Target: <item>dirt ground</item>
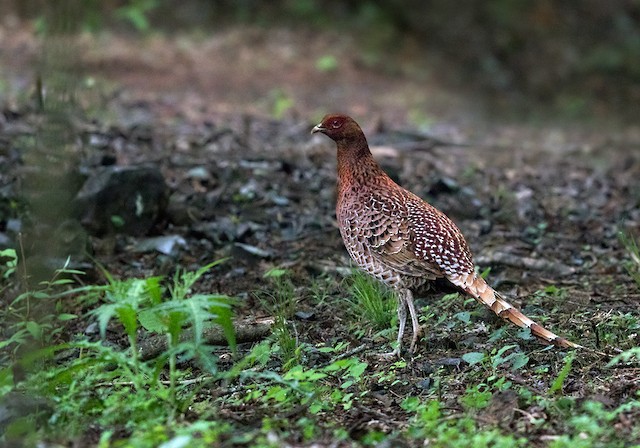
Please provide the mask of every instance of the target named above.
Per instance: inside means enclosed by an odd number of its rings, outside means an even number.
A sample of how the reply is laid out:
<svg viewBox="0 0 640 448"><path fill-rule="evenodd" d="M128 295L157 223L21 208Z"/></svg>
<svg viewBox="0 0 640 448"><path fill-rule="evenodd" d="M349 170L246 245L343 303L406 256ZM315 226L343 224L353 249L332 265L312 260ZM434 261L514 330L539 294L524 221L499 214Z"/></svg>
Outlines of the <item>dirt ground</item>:
<svg viewBox="0 0 640 448"><path fill-rule="evenodd" d="M220 258L232 257L213 271L199 287L238 297L237 316L247 318L268 316L258 297L274 286L263 276L270 268L287 268L298 297L297 338L311 345L347 341L354 347L366 343L366 356L389 350L389 341L365 329L358 339L340 307L347 294L342 281L350 262L340 239L334 215L335 147L329 139L308 133L325 112L339 111L354 115L368 135L374 155L398 182L446 212L463 230L481 269L491 268L488 281L520 308L560 334L585 346L609 353L638 344L638 311L640 292L625 268L631 257L619 240L619 230L640 236L640 127L603 114L585 123L538 117L534 120L491 114L491 98L438 83L426 56L406 47L388 65L370 62L351 38L329 34L319 36L303 31L234 28L209 36L152 36L142 39L112 35L82 36L72 41L72 66L81 70L78 98L87 111L78 128L83 143L80 166L91 171L108 159L119 165L154 164L160 167L172 193L166 215L148 236L181 235L186 243L171 254L135 250L140 239L122 235L90 239L94 255L114 276L171 274L179 265L191 269ZM538 341L517 339L517 331L474 304L460 300L434 312L450 314L443 324L425 324L417 355L402 374L405 382L376 402L342 416L355 431L374 417L381 429L402 427L402 413L391 404L398 396L423 393L422 383L443 359L457 359L466 352L487 350L516 342L530 355L532 365L546 364L553 379L563 364L560 352L546 350ZM0 28L0 74L4 79L5 119L0 125L5 132L33 119L23 106L26 92L33 92L42 47L27 28ZM598 399L613 408L636 394L640 383L637 368L604 373L605 359L586 353L578 358L564 392L578 397ZM466 389L455 372L473 367L455 364L442 399L455 405L455 396ZM536 390L545 387L531 369L510 374L513 381ZM418 295L418 307L434 304L449 290L443 285ZM504 424L542 444L544 434L518 426L519 416ZM462 328L446 324L460 311L473 312L472 325ZM313 298L311 284L323 284L330 299L319 304ZM225 412L248 423L251 418L230 408ZM499 341L488 340L499 327L507 330ZM2 169L14 169L13 163L6 154ZM625 315L630 323L626 331L619 326ZM4 185L13 179L5 170ZM99 278L96 271L86 281Z"/></svg>

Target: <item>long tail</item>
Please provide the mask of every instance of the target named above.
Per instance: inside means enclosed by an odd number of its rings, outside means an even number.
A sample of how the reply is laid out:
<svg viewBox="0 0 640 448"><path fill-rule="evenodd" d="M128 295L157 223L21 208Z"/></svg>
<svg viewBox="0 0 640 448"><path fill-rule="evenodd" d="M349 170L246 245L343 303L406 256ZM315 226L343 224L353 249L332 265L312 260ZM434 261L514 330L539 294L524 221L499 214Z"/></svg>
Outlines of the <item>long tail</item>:
<svg viewBox="0 0 640 448"><path fill-rule="evenodd" d="M509 321L522 328L529 328L534 336L559 347L568 348L583 348L582 346L559 336L543 327L525 315L503 299L483 278L475 274L470 274L448 278L452 283L460 288L478 301L491 309L498 316Z"/></svg>

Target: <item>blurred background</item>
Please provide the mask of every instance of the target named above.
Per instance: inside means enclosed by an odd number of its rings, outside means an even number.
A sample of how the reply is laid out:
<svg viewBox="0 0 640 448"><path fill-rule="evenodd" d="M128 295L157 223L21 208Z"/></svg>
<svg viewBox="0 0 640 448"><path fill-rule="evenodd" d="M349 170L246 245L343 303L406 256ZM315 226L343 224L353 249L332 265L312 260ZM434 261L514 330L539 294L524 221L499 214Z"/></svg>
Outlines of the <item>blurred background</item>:
<svg viewBox="0 0 640 448"><path fill-rule="evenodd" d="M392 93L393 99L384 99L378 107L383 110L385 102L396 114L420 124L429 121L431 112L438 114L445 105L455 101L458 115L466 110L545 117L552 112L556 118L610 118L611 113L632 119L640 103L640 3L636 0L582 0L573 2L512 0L416 1L384 0L372 1L290 0L263 1L253 0L68 0L62 1L28 0L4 0L0 6L3 72L6 79L12 67L22 70L29 42L22 32L36 36L71 34L86 36L82 43L90 48L84 67L107 76L135 70L143 63L160 87L176 87L169 75L182 76L177 82L199 82L207 89L216 89L221 103L244 103L267 102L271 114L294 108L306 114L309 107L320 109L357 101L363 96L376 95L382 98ZM16 87L4 81L0 95ZM415 84L395 91L399 81ZM222 78L217 80L198 79L198 74ZM386 83L374 76L385 76L388 88L380 87ZM127 37L127 41L114 40L113 35ZM362 86L355 85L358 77L363 77ZM442 90L456 93L443 97ZM371 108L367 100L360 107ZM30 61L42 61L41 56Z"/></svg>

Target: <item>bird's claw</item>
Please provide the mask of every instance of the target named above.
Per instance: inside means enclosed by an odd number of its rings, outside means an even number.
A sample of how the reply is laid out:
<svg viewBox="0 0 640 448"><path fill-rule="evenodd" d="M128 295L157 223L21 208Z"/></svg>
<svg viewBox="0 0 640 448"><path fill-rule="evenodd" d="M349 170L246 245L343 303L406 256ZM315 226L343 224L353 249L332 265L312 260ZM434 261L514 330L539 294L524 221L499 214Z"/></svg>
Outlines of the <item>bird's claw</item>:
<svg viewBox="0 0 640 448"><path fill-rule="evenodd" d="M400 348L398 347L391 352L381 353L377 355L377 357L383 360L391 360L394 358L400 358Z"/></svg>

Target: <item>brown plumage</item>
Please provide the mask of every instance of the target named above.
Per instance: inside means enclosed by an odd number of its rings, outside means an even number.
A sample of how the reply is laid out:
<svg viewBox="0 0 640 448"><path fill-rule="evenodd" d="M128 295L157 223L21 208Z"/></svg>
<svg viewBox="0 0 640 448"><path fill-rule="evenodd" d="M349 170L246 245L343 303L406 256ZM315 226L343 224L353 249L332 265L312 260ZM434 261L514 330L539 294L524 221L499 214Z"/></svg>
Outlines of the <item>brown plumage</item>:
<svg viewBox="0 0 640 448"><path fill-rule="evenodd" d="M536 323L508 303L475 272L473 259L468 245L458 227L444 214L414 194L397 185L382 169L372 156L363 132L352 118L342 115L328 115L311 131L323 133L335 141L337 146L338 180L336 213L342 238L351 257L360 268L394 289L398 297L399 330L396 349L391 354L399 354L407 317L407 308L411 318L413 333L410 350L415 350L419 327L411 290L437 278L444 278L489 308L499 316L521 327L530 329L534 336L560 347L582 347L555 334Z"/></svg>

